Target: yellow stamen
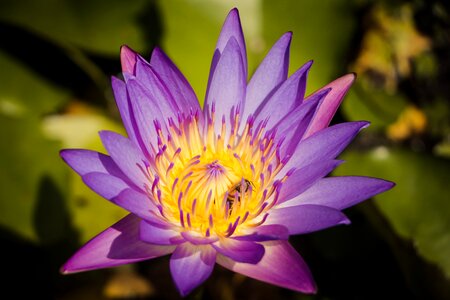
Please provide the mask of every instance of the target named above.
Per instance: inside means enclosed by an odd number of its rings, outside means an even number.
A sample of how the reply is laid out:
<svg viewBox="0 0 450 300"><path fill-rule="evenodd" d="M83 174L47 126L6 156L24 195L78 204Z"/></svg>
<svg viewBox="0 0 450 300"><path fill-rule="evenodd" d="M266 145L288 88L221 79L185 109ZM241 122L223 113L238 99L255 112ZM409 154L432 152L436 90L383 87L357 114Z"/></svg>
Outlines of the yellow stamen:
<svg viewBox="0 0 450 300"><path fill-rule="evenodd" d="M153 163L148 169L149 184L146 192L153 197L159 208L162 216L172 223L207 237L212 236L224 237L239 233L243 229L255 226L264 222L267 209L274 205L277 191L274 186L274 178L282 166L276 151L278 147L273 139L273 135L265 132L265 122L259 123L257 127L253 128L253 117L249 118L242 133L238 134L239 122L239 113L235 113L229 128L223 117L219 134L214 131L215 114L213 110L210 118L204 121L204 126L199 127L198 116L191 113L187 118L179 117L177 125L173 119L168 120L167 134L158 129L158 150Z"/></svg>

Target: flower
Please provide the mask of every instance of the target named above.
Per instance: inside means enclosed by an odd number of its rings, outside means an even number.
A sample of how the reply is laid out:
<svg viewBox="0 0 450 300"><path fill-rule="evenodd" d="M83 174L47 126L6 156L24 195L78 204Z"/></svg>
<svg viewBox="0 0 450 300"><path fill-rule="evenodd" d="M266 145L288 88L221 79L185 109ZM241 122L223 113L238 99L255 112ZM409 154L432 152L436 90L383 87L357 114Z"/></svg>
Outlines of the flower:
<svg viewBox="0 0 450 300"><path fill-rule="evenodd" d="M124 81L113 77L112 82L115 97L128 137L107 130L99 133L108 155L82 149L61 150L61 156L82 178L86 185L100 195L127 210L130 214L92 239L61 268L64 274L120 265L171 254L170 268L173 279L180 293L186 295L208 278L216 262L231 270L259 280L304 293L314 293L316 287L308 267L288 241L289 235L302 234L349 222L341 210L391 188L393 183L369 177L324 177L342 162L335 159L368 122L349 122L328 127L330 121L345 94L354 80L354 74L343 76L308 97L304 98L307 73L313 62L308 62L288 78L288 61L291 32L284 34L271 49L247 84L247 65L245 44L237 9L233 9L225 20L212 61L204 108L202 109L190 85L178 69L158 47L154 49L149 63L126 46L120 50Z"/></svg>

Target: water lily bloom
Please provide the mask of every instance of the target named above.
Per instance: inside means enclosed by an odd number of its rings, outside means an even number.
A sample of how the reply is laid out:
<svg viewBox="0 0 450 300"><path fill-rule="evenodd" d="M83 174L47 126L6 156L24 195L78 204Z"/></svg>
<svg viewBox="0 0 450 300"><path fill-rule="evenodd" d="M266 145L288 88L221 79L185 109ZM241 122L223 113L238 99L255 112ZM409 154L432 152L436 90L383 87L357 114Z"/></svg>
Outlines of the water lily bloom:
<svg viewBox="0 0 450 300"><path fill-rule="evenodd" d="M127 210L130 214L92 239L61 268L64 274L121 265L171 254L170 269L175 284L181 295L186 295L209 277L216 263L231 270L262 281L304 293L315 293L316 287L309 269L301 257L288 241L290 235L303 234L350 222L341 210L391 188L393 183L370 177L324 177L341 163L337 157L368 122L350 122L329 126L330 121L354 79L354 74L344 76L305 98L306 78L312 62L307 63L288 78L289 47L292 33L285 33L273 46L248 82L245 43L237 10L233 9L226 18L213 56L204 107L200 105L189 83L167 56L158 48L154 49L149 62L125 46L121 50L123 80L112 77L114 94L128 137L109 131L99 132L108 155L84 149L68 149L61 151L61 156L82 178L86 185L103 197Z"/></svg>

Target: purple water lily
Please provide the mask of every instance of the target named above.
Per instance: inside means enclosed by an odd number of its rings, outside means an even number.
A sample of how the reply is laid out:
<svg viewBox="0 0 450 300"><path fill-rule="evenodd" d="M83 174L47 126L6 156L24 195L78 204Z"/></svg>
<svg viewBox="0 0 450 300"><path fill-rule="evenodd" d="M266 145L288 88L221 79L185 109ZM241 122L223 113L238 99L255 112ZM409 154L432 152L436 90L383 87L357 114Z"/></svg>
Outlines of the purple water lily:
<svg viewBox="0 0 450 300"><path fill-rule="evenodd" d="M60 152L63 158L82 178L85 183L98 194L127 210L130 214L92 239L61 268L64 274L121 265L171 254L170 268L173 279L180 293L185 296L209 277L216 263L231 270L262 281L304 293L315 293L316 287L308 267L288 241L290 235L307 233L350 222L341 210L391 188L393 183L369 177L325 177L342 162L335 159L368 122L347 122L328 127L330 121L354 79L354 74L344 76L305 98L305 85L311 62L307 63L288 78L289 45L293 34L287 32L275 43L247 84L247 64L245 43L237 9L232 9L224 23L212 61L205 103L202 109L189 83L167 56L158 48L154 49L149 63L126 46L121 49L121 58L124 81L112 77L114 94L128 137L107 131L100 132L101 139L109 155L82 149L67 149Z"/></svg>

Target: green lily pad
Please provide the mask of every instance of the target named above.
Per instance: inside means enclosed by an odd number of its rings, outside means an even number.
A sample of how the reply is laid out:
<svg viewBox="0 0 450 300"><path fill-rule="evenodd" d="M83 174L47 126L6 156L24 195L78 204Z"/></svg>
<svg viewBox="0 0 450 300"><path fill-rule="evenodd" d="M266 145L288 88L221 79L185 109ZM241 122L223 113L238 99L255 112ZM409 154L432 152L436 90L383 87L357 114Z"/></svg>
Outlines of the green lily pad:
<svg viewBox="0 0 450 300"><path fill-rule="evenodd" d="M0 225L31 240L37 240L38 238L35 228L36 215L35 210L39 193L42 193L44 186L51 186L60 193L64 194L64 168L59 164L58 151L60 147L59 142L47 140L40 131L40 116L61 107L67 100L68 96L67 92L38 77L31 71L11 57L0 51L0 80L2 84L0 91L0 140L0 154L2 158L0 162ZM62 232L47 232L50 240Z"/></svg>
<svg viewBox="0 0 450 300"><path fill-rule="evenodd" d="M308 78L308 93L316 90L338 77L343 75L341 70L346 70L345 58L350 50L351 41L357 25L354 16L355 4L346 0L328 1L267 1L263 2L263 24L264 40L271 46L285 31L294 31L293 39L291 47L291 73L310 60L315 60Z"/></svg>
<svg viewBox="0 0 450 300"><path fill-rule="evenodd" d="M4 142L0 143L0 153L2 157L0 164L0 225L14 232L31 240L37 241L38 237L35 230L35 209L42 182L49 180L55 184L62 194L66 193L64 181L65 170L59 160L58 153L60 147L59 143L45 139L39 130L39 122L32 118L21 119L0 115L0 139Z"/></svg>
<svg viewBox="0 0 450 300"><path fill-rule="evenodd" d="M68 208L72 218L73 226L78 230L80 241L85 242L127 214L125 210L111 203L98 195L88 188L82 181L79 175L73 171L67 166L63 166L68 173L68 185L70 192L68 199ZM98 134L99 130L110 130L118 132L123 132L123 128L103 115L94 113L79 115L58 115L47 117L43 123L43 128L45 133L48 137L62 141L62 148L80 148L93 150L105 153ZM64 165L61 158L59 164Z"/></svg>
<svg viewBox="0 0 450 300"><path fill-rule="evenodd" d="M375 204L393 227L397 234L406 239L411 240L418 253L428 261L436 264L441 268L448 278L450 278L450 222L450 191L449 180L450 160L436 157L423 153L416 153L411 151L398 149L391 150L382 146L371 151L365 152L348 151L342 156L347 162L336 171L336 175L353 174L372 176L388 179L396 182L397 186L390 191L375 197Z"/></svg>
<svg viewBox="0 0 450 300"><path fill-rule="evenodd" d="M122 131L121 127L104 116L92 112L86 115L56 115L46 117L43 122L42 116L56 111L68 101L69 93L44 80L9 56L0 52L0 79L3 83L0 93L0 140L0 147L0 225L14 233L33 241L45 244L51 244L66 239L68 234L75 239L74 232L79 232L81 240L85 241L116 221L126 212L98 196L87 188L76 174L67 167L59 156L59 151L65 147L103 150L97 132L104 129Z"/></svg>
<svg viewBox="0 0 450 300"><path fill-rule="evenodd" d="M394 123L401 112L407 105L407 99L399 93L393 94L389 94L382 90L370 88L361 83L362 78L356 82L343 102L341 106L343 112L349 121L370 120L371 126L367 129L374 130L381 130L386 128L390 124Z"/></svg>
<svg viewBox="0 0 450 300"><path fill-rule="evenodd" d="M8 22L28 29L39 34L50 38L58 42L71 43L90 51L110 55L117 55L119 47L123 44L128 44L141 51L145 48L145 37L139 23L139 18L148 5L148 1L142 0L123 1L117 0L88 1L66 0L50 0L44 1L22 0L5 0L0 2L0 20Z"/></svg>
<svg viewBox="0 0 450 300"><path fill-rule="evenodd" d="M0 64L3 68L0 68L0 81L2 84L0 91L0 115L4 115L14 117L21 117L33 115L40 115L51 112L65 103L68 98L68 92L59 88L39 77L15 59L0 51Z"/></svg>

